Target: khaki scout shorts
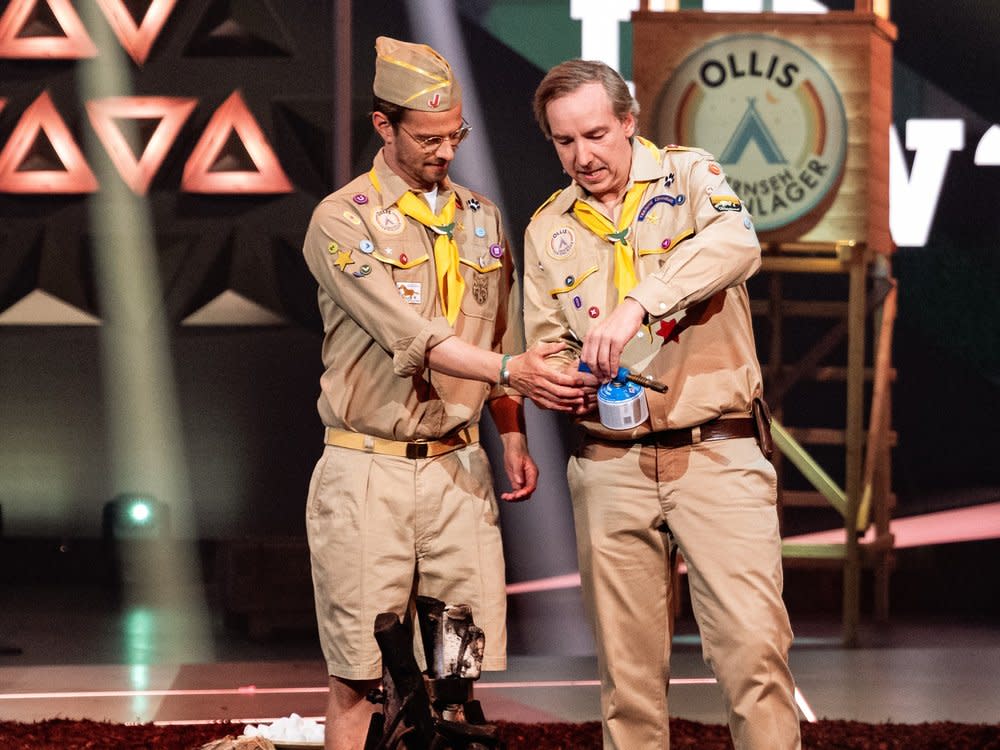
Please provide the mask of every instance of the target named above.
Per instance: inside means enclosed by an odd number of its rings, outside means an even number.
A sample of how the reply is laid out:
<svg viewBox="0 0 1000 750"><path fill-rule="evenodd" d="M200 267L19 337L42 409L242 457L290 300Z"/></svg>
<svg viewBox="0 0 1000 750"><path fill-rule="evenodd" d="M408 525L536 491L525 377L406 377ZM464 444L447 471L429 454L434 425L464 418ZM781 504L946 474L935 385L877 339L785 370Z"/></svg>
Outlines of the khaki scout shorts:
<svg viewBox="0 0 1000 750"><path fill-rule="evenodd" d="M478 443L435 458L414 460L327 445L314 470L309 489L306 518L320 640L329 674L346 679L374 679L382 677L381 656L372 631L376 615L391 611L402 617L415 595L433 596L449 604L470 604L476 624L486 632L484 670L503 670L506 666L506 609L504 563L498 513L487 455Z"/></svg>

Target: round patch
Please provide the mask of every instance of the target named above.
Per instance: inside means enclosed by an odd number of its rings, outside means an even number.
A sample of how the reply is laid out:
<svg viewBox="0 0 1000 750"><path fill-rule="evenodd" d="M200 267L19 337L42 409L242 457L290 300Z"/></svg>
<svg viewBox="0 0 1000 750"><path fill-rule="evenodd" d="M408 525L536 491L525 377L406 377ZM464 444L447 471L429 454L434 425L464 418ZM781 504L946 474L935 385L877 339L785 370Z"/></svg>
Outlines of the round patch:
<svg viewBox="0 0 1000 750"><path fill-rule="evenodd" d="M361 218L355 213L351 211L344 211L343 214L344 218L356 226L361 224Z"/></svg>
<svg viewBox="0 0 1000 750"><path fill-rule="evenodd" d="M575 245L575 235L571 227L563 227L558 229L551 235L548 247L548 254L557 259L562 259L570 256Z"/></svg>
<svg viewBox="0 0 1000 750"><path fill-rule="evenodd" d="M474 231L476 236L481 238L486 236L486 232L485 228L481 227L476 227Z"/></svg>
<svg viewBox="0 0 1000 750"><path fill-rule="evenodd" d="M668 237L669 238L664 238L661 243L661 248L666 249L670 247L672 240L672 239Z"/></svg>
<svg viewBox="0 0 1000 750"><path fill-rule="evenodd" d="M399 256L399 259L401 263L406 264L408 263L408 256L404 253Z"/></svg>
<svg viewBox="0 0 1000 750"><path fill-rule="evenodd" d="M681 205L685 202L685 198L684 194L678 194L675 199L675 205Z"/></svg>
<svg viewBox="0 0 1000 750"><path fill-rule="evenodd" d="M575 308L578 309L582 308L582 304L583 304L581 297L577 296L576 296L572 299Z"/></svg>
<svg viewBox="0 0 1000 750"><path fill-rule="evenodd" d="M382 209L374 209L372 215L373 223L383 232L390 235L396 235L402 233L405 227L405 223L402 214L394 207Z"/></svg>
<svg viewBox="0 0 1000 750"><path fill-rule="evenodd" d="M575 277L573 276L567 276L564 281L564 282L566 286L571 286L573 285L575 281Z"/></svg>
<svg viewBox="0 0 1000 750"><path fill-rule="evenodd" d="M365 194L361 193L357 193L352 196L352 201L358 205L364 205L368 203L368 198Z"/></svg>
<svg viewBox="0 0 1000 750"><path fill-rule="evenodd" d="M741 196L761 231L777 230L817 211L841 181L847 154L847 121L841 93L824 67L803 49L783 39L764 34L730 34L700 47L676 68L662 90L654 115L656 140L695 143L713 153L724 164L734 193Z"/></svg>
<svg viewBox="0 0 1000 750"><path fill-rule="evenodd" d="M359 244L359 248L361 252L367 254L371 254L374 250L374 246L372 242L368 239L363 239Z"/></svg>
<svg viewBox="0 0 1000 750"><path fill-rule="evenodd" d="M338 252L340 248L339 242L333 241L328 245L328 253L334 254Z"/></svg>
<svg viewBox="0 0 1000 750"><path fill-rule="evenodd" d="M493 258L498 259L502 257L504 252L502 246L498 244L492 244L490 247L490 254Z"/></svg>
<svg viewBox="0 0 1000 750"><path fill-rule="evenodd" d="M588 309L588 315L592 318L596 318L600 315L600 311L598 307L593 306Z"/></svg>

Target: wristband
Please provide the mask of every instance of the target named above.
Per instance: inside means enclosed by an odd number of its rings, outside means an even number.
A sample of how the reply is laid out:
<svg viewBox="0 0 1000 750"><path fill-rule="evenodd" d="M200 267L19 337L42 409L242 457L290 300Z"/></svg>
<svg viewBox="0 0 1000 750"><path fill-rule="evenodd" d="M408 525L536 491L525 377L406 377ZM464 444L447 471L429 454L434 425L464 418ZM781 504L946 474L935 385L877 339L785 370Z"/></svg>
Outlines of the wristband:
<svg viewBox="0 0 1000 750"><path fill-rule="evenodd" d="M504 354L502 357L499 376L499 385L504 386L509 386L509 378L508 363L512 356L511 354Z"/></svg>

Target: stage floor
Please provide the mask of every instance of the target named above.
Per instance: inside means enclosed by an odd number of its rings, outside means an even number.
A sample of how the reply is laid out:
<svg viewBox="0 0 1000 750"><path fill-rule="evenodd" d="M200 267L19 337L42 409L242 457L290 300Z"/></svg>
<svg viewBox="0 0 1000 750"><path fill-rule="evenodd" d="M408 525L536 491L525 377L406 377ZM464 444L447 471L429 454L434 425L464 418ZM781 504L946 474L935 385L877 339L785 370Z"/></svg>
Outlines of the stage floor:
<svg viewBox="0 0 1000 750"><path fill-rule="evenodd" d="M197 615L161 606L107 607L104 592L78 587L1 586L3 606L0 622L0 720L30 721L53 718L82 718L120 722L181 722L227 720L258 723L295 713L316 719L324 714L326 678L314 632L289 631L262 642L218 623L207 623L208 639L192 634ZM791 655L803 719L823 718L908 723L939 721L994 724L1000 716L1000 623L898 618L885 627L863 622L858 649L843 648L838 619L792 619L797 639ZM588 655L511 655L507 672L486 674L475 686L488 720L584 722L599 719L599 695L594 658ZM710 723L725 722L719 692L702 660L693 624L682 617L674 646L670 707L672 716Z"/></svg>

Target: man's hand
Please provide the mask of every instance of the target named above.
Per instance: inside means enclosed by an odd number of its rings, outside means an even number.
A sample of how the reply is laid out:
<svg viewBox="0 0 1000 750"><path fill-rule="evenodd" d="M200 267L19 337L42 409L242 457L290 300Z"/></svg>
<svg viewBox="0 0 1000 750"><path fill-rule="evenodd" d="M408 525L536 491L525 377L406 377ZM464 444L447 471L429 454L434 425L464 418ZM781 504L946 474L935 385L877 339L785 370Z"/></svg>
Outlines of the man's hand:
<svg viewBox="0 0 1000 750"><path fill-rule="evenodd" d="M554 368L547 362L546 358L567 348L564 342L538 342L525 352L512 358L508 363L509 382L511 386L541 407L559 411L577 413L585 407L588 392L593 393L599 383L593 375L577 372L562 372Z"/></svg>
<svg viewBox="0 0 1000 750"><path fill-rule="evenodd" d="M538 471L537 466L527 450L527 444L524 434L515 432L507 432L500 435L504 448L504 467L513 491L500 494L501 499L507 502L520 502L528 499L537 487Z"/></svg>
<svg viewBox="0 0 1000 750"><path fill-rule="evenodd" d="M645 309L634 299L626 298L604 320L589 330L584 341L581 358L590 368L593 374L602 382L608 382L617 374L623 350L642 325L645 315Z"/></svg>

